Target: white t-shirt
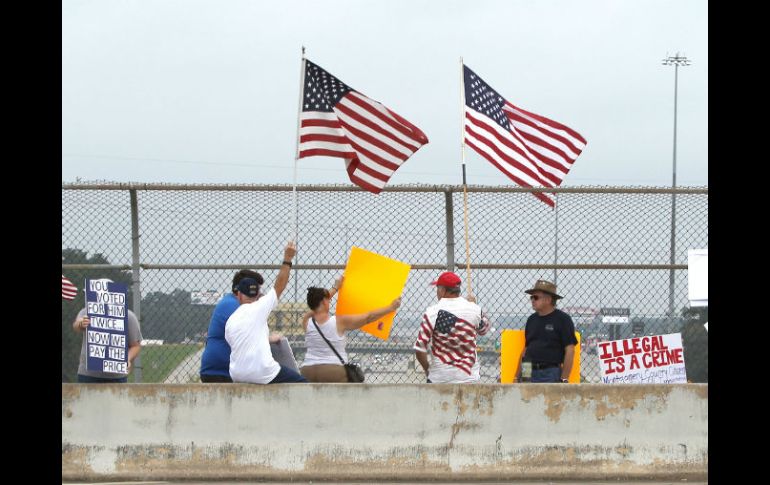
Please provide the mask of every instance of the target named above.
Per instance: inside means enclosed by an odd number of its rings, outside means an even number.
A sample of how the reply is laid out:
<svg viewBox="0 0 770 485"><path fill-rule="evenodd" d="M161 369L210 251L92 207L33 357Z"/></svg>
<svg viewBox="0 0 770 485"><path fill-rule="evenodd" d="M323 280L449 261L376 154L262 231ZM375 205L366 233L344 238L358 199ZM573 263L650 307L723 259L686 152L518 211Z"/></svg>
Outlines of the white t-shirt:
<svg viewBox="0 0 770 485"><path fill-rule="evenodd" d="M269 341L269 329L267 323L267 318L279 301L273 287L267 293L254 302L240 305L227 321L225 327L225 338L231 349L229 369L230 375L234 382L244 382L260 384L267 384L274 379L280 371L280 366L274 359L271 352Z"/></svg>
<svg viewBox="0 0 770 485"><path fill-rule="evenodd" d="M458 383L477 382L480 378L480 367L476 347L476 337L487 332L489 324L480 307L462 297L455 298L443 298L435 305L428 307L422 319L420 330L414 349L429 354L429 379L434 383Z"/></svg>

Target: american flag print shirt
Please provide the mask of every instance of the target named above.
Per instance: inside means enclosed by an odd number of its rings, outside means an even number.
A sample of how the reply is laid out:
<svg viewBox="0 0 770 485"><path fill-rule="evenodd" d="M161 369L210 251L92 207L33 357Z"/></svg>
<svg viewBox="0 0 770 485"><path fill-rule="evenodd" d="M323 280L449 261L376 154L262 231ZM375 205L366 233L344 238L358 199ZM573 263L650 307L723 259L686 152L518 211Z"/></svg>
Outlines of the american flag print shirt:
<svg viewBox="0 0 770 485"><path fill-rule="evenodd" d="M485 335L491 325L480 307L462 297L457 298L443 298L435 305L429 307L423 315L417 340L414 346L415 350L429 352L433 357L430 370L431 374L442 369L451 370L457 369L468 376L478 372L476 335Z"/></svg>

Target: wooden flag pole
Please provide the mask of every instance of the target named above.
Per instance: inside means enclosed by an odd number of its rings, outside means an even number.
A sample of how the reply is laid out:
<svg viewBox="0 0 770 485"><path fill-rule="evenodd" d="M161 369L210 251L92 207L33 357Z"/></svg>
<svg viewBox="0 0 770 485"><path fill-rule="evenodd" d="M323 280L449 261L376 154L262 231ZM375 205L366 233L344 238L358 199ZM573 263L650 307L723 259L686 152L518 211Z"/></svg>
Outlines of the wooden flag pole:
<svg viewBox="0 0 770 485"><path fill-rule="evenodd" d="M293 184L294 215L293 219L294 235L293 239L296 243L298 235L298 211L297 182L297 176L299 153L299 146L302 106L304 91L305 65L305 47L302 46L301 72L300 79L300 84L298 108L298 116L297 131L295 155L294 165Z"/></svg>
<svg viewBox="0 0 770 485"><path fill-rule="evenodd" d="M467 189L466 177L465 156L465 145L464 141L465 129L465 104L464 81L463 59L460 56L460 97L461 119L461 153L462 167L463 189L464 225L466 260L466 279L468 296L473 296L471 280L470 266L471 256L470 258L468 218Z"/></svg>

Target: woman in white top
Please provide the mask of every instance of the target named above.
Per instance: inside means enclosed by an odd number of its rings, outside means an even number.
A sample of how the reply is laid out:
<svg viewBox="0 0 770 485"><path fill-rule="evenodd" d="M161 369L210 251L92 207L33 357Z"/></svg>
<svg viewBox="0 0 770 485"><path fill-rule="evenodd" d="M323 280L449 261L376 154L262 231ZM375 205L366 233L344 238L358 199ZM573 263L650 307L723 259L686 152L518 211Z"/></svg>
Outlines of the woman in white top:
<svg viewBox="0 0 770 485"><path fill-rule="evenodd" d="M345 348L346 339L345 332L355 330L388 314L398 309L401 302L400 296L389 305L364 314L344 315L332 315L329 311L331 298L337 293L343 282L343 277L340 277L331 289L312 287L308 288L307 297L307 302L310 309L303 317L303 326L305 330L306 354L300 372L309 382L329 382L344 383L349 381L343 365L339 359L318 332L318 328L347 364L348 358ZM318 327L313 324L313 319Z"/></svg>

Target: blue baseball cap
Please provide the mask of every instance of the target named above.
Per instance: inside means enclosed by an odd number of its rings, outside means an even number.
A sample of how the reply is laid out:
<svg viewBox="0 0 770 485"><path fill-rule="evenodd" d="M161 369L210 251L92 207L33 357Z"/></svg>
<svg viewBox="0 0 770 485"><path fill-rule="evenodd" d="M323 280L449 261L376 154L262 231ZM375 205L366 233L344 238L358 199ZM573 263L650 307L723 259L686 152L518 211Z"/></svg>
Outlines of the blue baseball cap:
<svg viewBox="0 0 770 485"><path fill-rule="evenodd" d="M249 297L254 297L258 295L260 286L255 278L243 278L238 284L236 288L239 292Z"/></svg>

